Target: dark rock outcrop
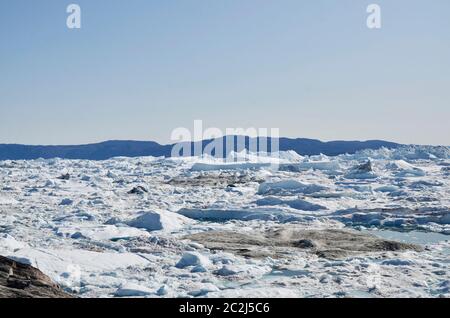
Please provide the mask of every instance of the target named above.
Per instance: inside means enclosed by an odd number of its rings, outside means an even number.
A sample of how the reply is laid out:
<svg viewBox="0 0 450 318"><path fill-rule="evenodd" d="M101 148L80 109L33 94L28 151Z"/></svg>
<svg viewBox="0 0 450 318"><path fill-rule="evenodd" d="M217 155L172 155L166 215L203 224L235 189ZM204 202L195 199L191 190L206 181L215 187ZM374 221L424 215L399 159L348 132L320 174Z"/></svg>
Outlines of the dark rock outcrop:
<svg viewBox="0 0 450 318"><path fill-rule="evenodd" d="M29 265L19 263L15 261L2 256L0 256L0 298L72 298L73 296L64 292L58 285L51 281L51 279L39 270Z"/></svg>
<svg viewBox="0 0 450 318"><path fill-rule="evenodd" d="M129 191L128 190L128 194L143 194L148 193L148 191L145 187L141 186L136 186L138 187L135 187Z"/></svg>
<svg viewBox="0 0 450 318"><path fill-rule="evenodd" d="M57 177L57 179L64 180L70 180L70 174L68 173L64 174L60 175L62 176Z"/></svg>
<svg viewBox="0 0 450 318"><path fill-rule="evenodd" d="M356 172L363 173L372 172L373 170L372 166L372 162L369 160L365 163L361 164L354 168L355 173Z"/></svg>

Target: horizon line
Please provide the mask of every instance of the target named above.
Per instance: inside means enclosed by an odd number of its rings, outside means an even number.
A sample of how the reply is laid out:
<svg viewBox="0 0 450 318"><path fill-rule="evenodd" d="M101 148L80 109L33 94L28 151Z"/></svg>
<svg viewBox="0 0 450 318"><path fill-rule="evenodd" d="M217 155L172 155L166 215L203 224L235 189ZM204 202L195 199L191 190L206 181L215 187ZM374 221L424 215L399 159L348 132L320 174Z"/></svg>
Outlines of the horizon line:
<svg viewBox="0 0 450 318"><path fill-rule="evenodd" d="M287 137L281 136L277 137L265 136L233 135L223 135L223 136L214 138L210 138L198 140L187 140L175 142L167 143L161 143L157 141L153 140L123 139L111 139L89 142L80 143L56 144L40 144L28 143L6 142L0 142L0 146L18 146L41 147L59 147L82 146L96 145L104 143L113 142L124 142L153 143L157 144L161 146L172 146L178 143L193 143L206 141L229 137L261 138L273 138L295 140L299 140L299 139L315 141L323 143L344 142L358 142L362 143L369 142L383 142L406 146L411 145L421 146L450 147L449 145L437 144L426 144L404 143L381 139L372 139L360 140L356 139L348 140L343 139L329 140L324 140L315 138L301 137Z"/></svg>

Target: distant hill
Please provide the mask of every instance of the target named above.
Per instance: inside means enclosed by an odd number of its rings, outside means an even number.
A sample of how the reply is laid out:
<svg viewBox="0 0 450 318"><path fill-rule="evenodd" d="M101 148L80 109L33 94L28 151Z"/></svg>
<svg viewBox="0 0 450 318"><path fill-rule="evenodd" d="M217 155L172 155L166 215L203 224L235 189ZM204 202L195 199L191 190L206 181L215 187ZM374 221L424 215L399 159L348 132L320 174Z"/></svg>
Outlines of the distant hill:
<svg viewBox="0 0 450 318"><path fill-rule="evenodd" d="M0 160L23 160L43 158L46 159L53 158L76 159L103 160L119 156L128 157L151 156L171 156L172 145L162 145L158 143L150 141L106 141L100 143L81 145L47 146L38 146L14 144L0 144ZM296 139L284 138L279 138L279 148L283 151L292 150L302 155L312 155L323 154L331 156L347 153L351 154L363 149L378 149L382 147L391 148L398 148L400 144L380 140L360 141L336 141L324 142L317 140L301 138ZM245 137L245 145L239 149L233 149L239 151L249 147L250 141L250 137ZM213 140L205 140L201 142L204 146ZM187 143L186 146L194 149L194 143Z"/></svg>

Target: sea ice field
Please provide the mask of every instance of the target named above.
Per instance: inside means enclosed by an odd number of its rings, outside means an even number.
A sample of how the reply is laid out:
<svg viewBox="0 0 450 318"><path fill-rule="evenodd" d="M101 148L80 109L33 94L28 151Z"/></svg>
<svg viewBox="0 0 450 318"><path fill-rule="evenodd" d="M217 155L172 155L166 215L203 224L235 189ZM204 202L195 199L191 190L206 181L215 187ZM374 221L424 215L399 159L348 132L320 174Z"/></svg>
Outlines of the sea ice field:
<svg viewBox="0 0 450 318"><path fill-rule="evenodd" d="M78 297L401 297L450 297L450 150L446 147L409 146L396 149L367 150L339 156L302 156L290 151L271 156L263 154L232 153L233 162L206 157L162 158L149 157L117 158L101 161L49 159L21 161L0 161L0 255L31 265L41 270L68 292Z"/></svg>

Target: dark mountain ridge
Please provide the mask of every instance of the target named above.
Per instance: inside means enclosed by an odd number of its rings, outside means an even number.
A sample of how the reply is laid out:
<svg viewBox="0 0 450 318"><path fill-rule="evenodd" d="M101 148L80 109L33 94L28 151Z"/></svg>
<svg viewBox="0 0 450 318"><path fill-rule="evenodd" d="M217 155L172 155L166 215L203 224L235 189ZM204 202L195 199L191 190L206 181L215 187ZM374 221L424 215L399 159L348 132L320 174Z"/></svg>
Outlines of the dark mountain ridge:
<svg viewBox="0 0 450 318"><path fill-rule="evenodd" d="M104 142L82 145L32 145L10 144L0 144L0 160L25 160L42 158L47 159L52 158L75 159L104 160L114 157L165 156L170 158L173 144L164 145L151 141L113 140ZM358 141L337 141L323 142L319 140L300 138L295 139L287 138L279 138L278 141L280 151L294 150L301 155L314 155L323 154L331 156L347 153L351 154L363 149L396 148L402 145L396 143L380 140ZM254 139L245 136L245 142L238 148L235 141L234 151L240 151L244 149L249 149L249 145ZM194 149L194 142L185 142L186 149ZM202 140L202 148L214 140ZM232 149L228 149L224 146L224 156ZM268 142L269 147L267 151L271 152L270 145L271 140L269 137ZM233 136L236 142L238 136Z"/></svg>

